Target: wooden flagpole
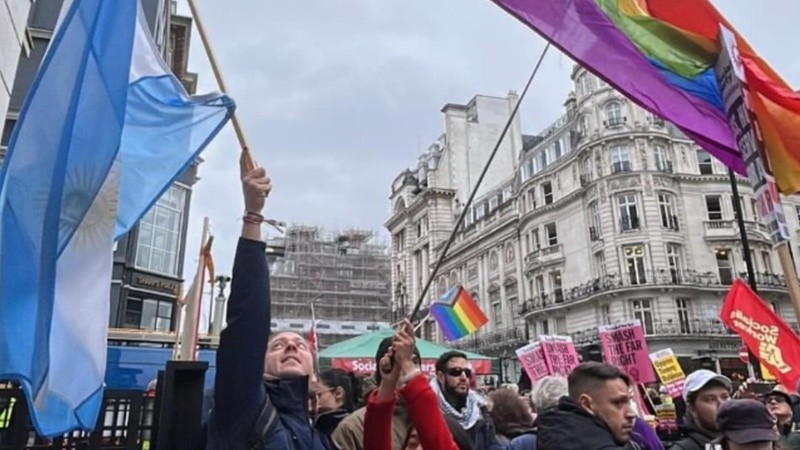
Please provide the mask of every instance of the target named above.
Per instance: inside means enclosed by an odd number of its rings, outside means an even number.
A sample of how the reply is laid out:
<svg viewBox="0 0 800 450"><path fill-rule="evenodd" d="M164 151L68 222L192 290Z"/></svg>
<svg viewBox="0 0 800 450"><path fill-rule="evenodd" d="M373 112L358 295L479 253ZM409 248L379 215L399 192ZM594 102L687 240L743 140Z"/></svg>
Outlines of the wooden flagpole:
<svg viewBox="0 0 800 450"><path fill-rule="evenodd" d="M188 0L189 7L208 58L219 88L222 93L228 93L227 87L218 64L215 54L210 44L206 30L194 0ZM243 129L235 111L230 119L243 153L242 157L248 170L252 170L256 168L257 164L252 158L246 138Z"/></svg>
<svg viewBox="0 0 800 450"><path fill-rule="evenodd" d="M776 247L788 291L798 324L800 324L800 287L796 273L796 268L789 249L789 241Z"/></svg>
<svg viewBox="0 0 800 450"><path fill-rule="evenodd" d="M205 271L205 264L204 253L209 233L209 220L206 216L204 220L197 271L193 283L194 287L194 291L190 291L191 297L186 299L183 328L181 334L181 338L180 359L184 361L195 361L199 319L203 288L203 279Z"/></svg>

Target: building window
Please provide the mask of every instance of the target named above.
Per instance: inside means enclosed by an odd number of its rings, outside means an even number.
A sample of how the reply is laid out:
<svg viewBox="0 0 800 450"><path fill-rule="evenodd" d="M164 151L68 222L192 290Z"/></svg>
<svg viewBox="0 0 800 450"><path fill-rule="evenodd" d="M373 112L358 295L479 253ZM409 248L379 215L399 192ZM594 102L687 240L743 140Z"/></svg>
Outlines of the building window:
<svg viewBox="0 0 800 450"><path fill-rule="evenodd" d="M593 163L591 157L587 157L584 161L583 163L584 167L584 182L587 183L591 182L593 179L594 174L593 173Z"/></svg>
<svg viewBox="0 0 800 450"><path fill-rule="evenodd" d="M590 217L590 223L591 223L589 231L590 233L590 239L593 241L598 240L602 235L599 207L599 202L594 202L589 205Z"/></svg>
<svg viewBox="0 0 800 450"><path fill-rule="evenodd" d="M587 73L581 77L581 90L584 96L587 96L591 94L593 90L593 77Z"/></svg>
<svg viewBox="0 0 800 450"><path fill-rule="evenodd" d="M634 318L641 322L645 335L650 335L654 334L653 320L652 301L649 299L640 299L638 300L633 300L632 303Z"/></svg>
<svg viewBox="0 0 800 450"><path fill-rule="evenodd" d="M509 299L508 304L509 302L509 307L511 311L512 322L515 327L519 325L523 321L519 309L519 303L518 298L514 297Z"/></svg>
<svg viewBox="0 0 800 450"><path fill-rule="evenodd" d="M623 248L627 269L630 284L634 285L645 284L646 280L644 249L642 245L636 245L632 246L627 246Z"/></svg>
<svg viewBox="0 0 800 450"><path fill-rule="evenodd" d="M498 302L499 303L494 303L492 306L492 312L496 328L500 328L501 327L503 323L502 314L502 305Z"/></svg>
<svg viewBox="0 0 800 450"><path fill-rule="evenodd" d="M172 185L140 221L135 263L138 267L173 276L178 276L178 259L186 191L182 188Z"/></svg>
<svg viewBox="0 0 800 450"><path fill-rule="evenodd" d="M539 230L538 228L531 230L531 233L533 241L533 251L539 250L541 247L540 241Z"/></svg>
<svg viewBox="0 0 800 450"><path fill-rule="evenodd" d="M781 317L781 311L780 304L776 301L771 301L770 304L773 311L778 317Z"/></svg>
<svg viewBox="0 0 800 450"><path fill-rule="evenodd" d="M679 324L680 332L682 334L687 334L691 333L690 318L688 303L688 300L685 298L679 298L675 300Z"/></svg>
<svg viewBox="0 0 800 450"><path fill-rule="evenodd" d="M528 193L528 197L530 208L530 209L535 210L537 207L537 199L535 187L533 187L529 189Z"/></svg>
<svg viewBox="0 0 800 450"><path fill-rule="evenodd" d="M660 211L662 228L677 231L679 230L678 222L674 207L673 196L665 193L660 193L658 196L659 207Z"/></svg>
<svg viewBox="0 0 800 450"><path fill-rule="evenodd" d="M627 194L622 194L617 196L618 205L620 217L620 227L621 231L630 231L639 229L639 222L636 203L636 196L632 192Z"/></svg>
<svg viewBox="0 0 800 450"><path fill-rule="evenodd" d="M545 230L548 246L553 246L558 244L558 240L556 224L554 221L545 225Z"/></svg>
<svg viewBox="0 0 800 450"><path fill-rule="evenodd" d="M713 221L718 221L723 219L723 215L721 201L721 197L718 195L709 195L705 197L707 212L708 220Z"/></svg>
<svg viewBox="0 0 800 450"><path fill-rule="evenodd" d="M606 275L606 267L604 253L602 250L594 254L594 260L597 274L598 278L604 278Z"/></svg>
<svg viewBox="0 0 800 450"><path fill-rule="evenodd" d="M615 146L611 147L611 151L612 173L625 172L631 171L631 164L629 158L629 154L627 146Z"/></svg>
<svg viewBox="0 0 800 450"><path fill-rule="evenodd" d="M761 220L758 212L757 201L753 198L750 199L752 215L752 220L757 221ZM798 216L798 225L800 225L800 210L796 205L796 213Z"/></svg>
<svg viewBox="0 0 800 450"><path fill-rule="evenodd" d="M538 334L541 335L549 335L549 324L547 319L545 319L538 322Z"/></svg>
<svg viewBox="0 0 800 450"><path fill-rule="evenodd" d="M711 158L710 154L702 150L698 150L697 155L699 170L701 175L708 175L713 174L713 167Z"/></svg>
<svg viewBox="0 0 800 450"><path fill-rule="evenodd" d="M655 145L654 150L654 154L655 166L656 170L662 172L671 173L673 168L672 167L672 163L667 156L667 152L666 148L662 145Z"/></svg>
<svg viewBox="0 0 800 450"><path fill-rule="evenodd" d="M546 205L553 203L553 195L552 186L551 182L546 182L542 184L542 188L544 203Z"/></svg>
<svg viewBox="0 0 800 450"><path fill-rule="evenodd" d="M611 304L603 304L600 308L600 321L602 325L607 325L612 323L611 310Z"/></svg>
<svg viewBox="0 0 800 450"><path fill-rule="evenodd" d="M676 284L680 282L681 272L681 249L679 245L673 244L667 244L667 254L668 264L670 276L672 283Z"/></svg>
<svg viewBox="0 0 800 450"><path fill-rule="evenodd" d="M733 281L733 271L730 256L730 249L717 249L715 252L718 271L721 283L725 285L730 285Z"/></svg>
<svg viewBox="0 0 800 450"><path fill-rule="evenodd" d="M550 273L550 282L556 303L562 303L564 299L563 296L562 284L562 280L560 271L554 271Z"/></svg>
<svg viewBox="0 0 800 450"><path fill-rule="evenodd" d="M625 121L625 119L622 114L622 109L620 103L616 102L611 102L605 106L606 120L606 126L609 127L621 126Z"/></svg>
<svg viewBox="0 0 800 450"><path fill-rule="evenodd" d="M146 299L128 298L126 304L123 327L150 331L169 332L171 329L172 321L173 303L169 301L161 301L150 299Z"/></svg>
<svg viewBox="0 0 800 450"><path fill-rule="evenodd" d="M769 273L773 273L773 269L772 265L771 256L770 252L764 251L762 254L763 268L765 272Z"/></svg>
<svg viewBox="0 0 800 450"><path fill-rule="evenodd" d="M540 297L543 296L544 292L544 279L543 275L538 275L535 280L535 291L536 295Z"/></svg>

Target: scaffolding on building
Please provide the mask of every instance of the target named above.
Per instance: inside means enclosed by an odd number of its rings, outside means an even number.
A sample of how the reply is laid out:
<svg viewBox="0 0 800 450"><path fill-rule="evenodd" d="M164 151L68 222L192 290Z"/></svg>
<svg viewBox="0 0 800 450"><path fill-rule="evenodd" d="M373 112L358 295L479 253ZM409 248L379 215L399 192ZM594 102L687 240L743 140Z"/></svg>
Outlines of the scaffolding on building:
<svg viewBox="0 0 800 450"><path fill-rule="evenodd" d="M320 346L325 347L353 335L388 326L391 317L390 268L390 258L387 245L380 243L373 232L366 230L350 229L338 231L327 231L315 226L291 225L282 237L268 239L267 245L270 262L273 328L286 328L287 323L290 329L307 331L311 324L311 303L316 308L317 334Z"/></svg>

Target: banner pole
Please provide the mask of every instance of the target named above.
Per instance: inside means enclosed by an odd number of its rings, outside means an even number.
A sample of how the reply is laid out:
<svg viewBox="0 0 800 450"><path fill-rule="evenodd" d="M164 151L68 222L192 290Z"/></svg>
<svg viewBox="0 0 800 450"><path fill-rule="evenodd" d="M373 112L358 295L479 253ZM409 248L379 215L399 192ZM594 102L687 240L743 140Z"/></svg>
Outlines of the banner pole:
<svg viewBox="0 0 800 450"><path fill-rule="evenodd" d="M784 275L787 288L797 322L800 324L800 286L797 278L795 265L791 255L788 241L776 247Z"/></svg>
<svg viewBox="0 0 800 450"><path fill-rule="evenodd" d="M211 46L205 27L195 3L194 0L188 0L188 4L195 22L197 30L207 55L213 72L218 85L221 92L227 94L228 90L214 52ZM258 166L253 159L249 151L249 147L242 126L235 111L231 117L231 122L235 133L241 147L242 157L249 172Z"/></svg>

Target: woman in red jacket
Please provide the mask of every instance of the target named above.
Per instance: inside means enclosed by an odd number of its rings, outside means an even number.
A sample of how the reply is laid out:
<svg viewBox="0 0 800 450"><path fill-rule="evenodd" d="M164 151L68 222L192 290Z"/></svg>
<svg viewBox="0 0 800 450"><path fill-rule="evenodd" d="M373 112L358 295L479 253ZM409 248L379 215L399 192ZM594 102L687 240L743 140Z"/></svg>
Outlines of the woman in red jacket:
<svg viewBox="0 0 800 450"><path fill-rule="evenodd" d="M367 404L364 427L364 448L372 450L392 450L391 435L392 417L398 395L405 402L411 424L416 432L415 436L408 436L406 449L417 440L419 445L411 448L422 450L459 450L440 410L436 396L431 389L426 376L413 362L414 334L412 325L406 320L403 326L394 336L392 347L380 361L379 368L382 378L379 388L370 395Z"/></svg>

